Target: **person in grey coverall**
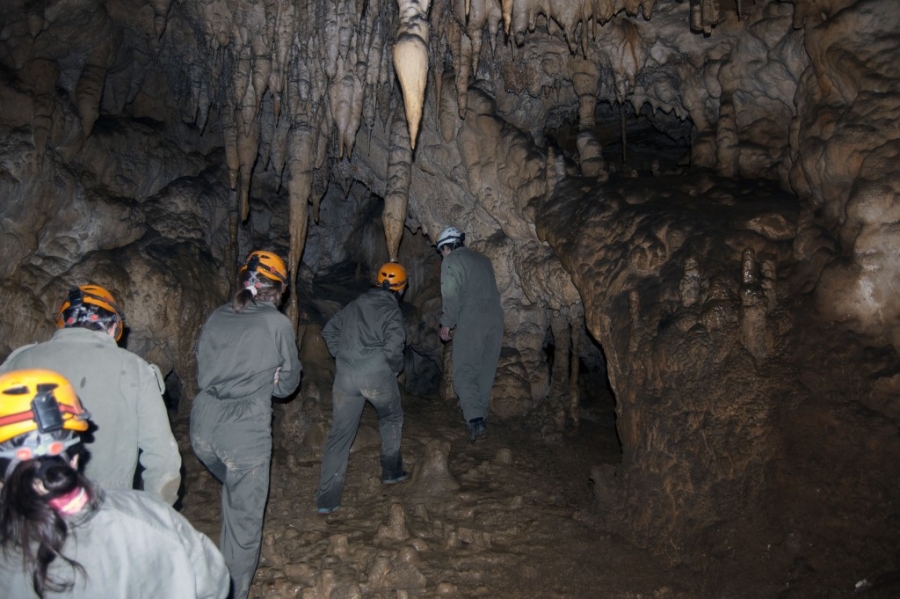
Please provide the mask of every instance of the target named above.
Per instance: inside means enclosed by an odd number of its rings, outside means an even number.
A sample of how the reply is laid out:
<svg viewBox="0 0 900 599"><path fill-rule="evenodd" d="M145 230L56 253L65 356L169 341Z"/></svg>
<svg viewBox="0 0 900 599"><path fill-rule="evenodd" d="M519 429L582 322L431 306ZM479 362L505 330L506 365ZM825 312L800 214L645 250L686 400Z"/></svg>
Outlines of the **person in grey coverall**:
<svg viewBox="0 0 900 599"><path fill-rule="evenodd" d="M316 496L318 514L329 514L340 506L351 449L366 402L371 402L376 411L382 443L381 460L383 484L395 484L407 479L400 450L403 420L403 413L397 376L403 369L403 352L406 338L399 302L407 283L406 270L398 263L386 263L379 270L376 287L358 297L328 321L322 331L323 338L336 361L336 370L333 388L333 405L332 424L323 455L319 486Z"/></svg>
<svg viewBox="0 0 900 599"><path fill-rule="evenodd" d="M222 494L222 526L220 546L233 580L233 599L245 599L258 564L269 482L272 448L271 397L288 397L298 386L302 371L293 326L277 307L286 289L287 273L283 260L271 252L256 251L250 254L239 275L240 289L232 303L218 308L207 320L197 345L199 392L193 403L190 420L191 445L196 455L224 486Z"/></svg>
<svg viewBox="0 0 900 599"><path fill-rule="evenodd" d="M5 599L28 599L58 597L73 599L123 598L226 599L230 589L230 577L221 554L206 536L195 530L187 520L153 494L132 490L102 490L77 471L77 463L85 455L80 434L88 429L88 416L70 383L58 373L44 369L15 370L0 376L0 543L0 595Z"/></svg>
<svg viewBox="0 0 900 599"><path fill-rule="evenodd" d="M85 444L90 455L83 465L86 477L108 489L129 489L133 487L138 460L143 468L141 476L143 490L153 493L171 505L177 501L181 478L181 457L170 426L162 394L165 388L159 368L117 345L123 329L123 317L111 294L95 284L72 289L60 308L57 323L60 328L49 341L22 347L13 352L0 368L0 373L18 369L47 368L58 372L72 382L90 413L96 428Z"/></svg>
<svg viewBox="0 0 900 599"><path fill-rule="evenodd" d="M492 263L487 257L464 246L465 234L455 227L447 227L439 234L436 246L442 256L441 275L442 313L440 321L440 338L446 342L452 340L452 369L453 383L472 443L479 437L487 433L486 423L493 384L499 359L504 328L504 318Z"/></svg>

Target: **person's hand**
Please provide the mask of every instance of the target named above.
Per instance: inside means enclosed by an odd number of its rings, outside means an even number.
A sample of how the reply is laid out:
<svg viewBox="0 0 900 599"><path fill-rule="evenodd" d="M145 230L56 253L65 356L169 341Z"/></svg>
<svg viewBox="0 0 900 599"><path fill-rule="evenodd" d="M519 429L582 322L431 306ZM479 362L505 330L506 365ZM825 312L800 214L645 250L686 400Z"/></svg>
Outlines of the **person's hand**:
<svg viewBox="0 0 900 599"><path fill-rule="evenodd" d="M451 341L451 336L450 327L442 326L439 333L440 339L445 342Z"/></svg>
<svg viewBox="0 0 900 599"><path fill-rule="evenodd" d="M281 367L277 367L274 376L274 384L277 385L279 381L279 378Z"/></svg>

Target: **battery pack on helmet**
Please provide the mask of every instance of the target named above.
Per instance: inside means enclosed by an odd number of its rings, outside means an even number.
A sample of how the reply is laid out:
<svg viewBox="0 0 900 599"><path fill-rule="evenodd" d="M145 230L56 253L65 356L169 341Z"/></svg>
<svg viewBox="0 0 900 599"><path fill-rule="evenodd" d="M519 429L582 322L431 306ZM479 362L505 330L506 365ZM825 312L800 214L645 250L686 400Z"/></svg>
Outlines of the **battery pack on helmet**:
<svg viewBox="0 0 900 599"><path fill-rule="evenodd" d="M51 393L52 389L56 388L56 384L46 385L39 384L37 387L37 393L31 403L32 411L40 432L48 432L62 429L64 423L61 410L56 399Z"/></svg>

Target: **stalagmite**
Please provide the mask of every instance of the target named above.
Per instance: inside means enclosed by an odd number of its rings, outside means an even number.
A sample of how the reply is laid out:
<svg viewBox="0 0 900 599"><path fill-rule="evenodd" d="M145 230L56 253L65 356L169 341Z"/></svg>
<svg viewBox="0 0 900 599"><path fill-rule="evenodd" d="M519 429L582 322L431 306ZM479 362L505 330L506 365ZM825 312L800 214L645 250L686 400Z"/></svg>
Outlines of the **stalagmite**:
<svg viewBox="0 0 900 599"><path fill-rule="evenodd" d="M576 314L569 313L569 320L571 331L571 353L569 379L569 416L573 423L573 427L578 427L580 420L580 395L578 383L579 378L582 325L584 319L583 310L583 306L580 306Z"/></svg>
<svg viewBox="0 0 900 599"><path fill-rule="evenodd" d="M429 33L427 16L430 0L397 0L400 13L400 24L397 35L397 40L393 47L393 62L403 93L409 132L410 145L414 150L423 109L428 70L428 47Z"/></svg>
<svg viewBox="0 0 900 599"><path fill-rule="evenodd" d="M391 126L391 145L389 153L387 187L385 197L385 204L382 218L387 244L388 253L391 260L397 261L399 253L399 248L406 220L412 156L411 148L407 141L402 116L396 113Z"/></svg>
<svg viewBox="0 0 900 599"><path fill-rule="evenodd" d="M761 360L767 358L770 352L770 343L768 339L766 315L767 309L767 301L760 283L755 253L752 248L746 248L742 255L741 286L739 291L741 303L741 341L745 348L756 358Z"/></svg>

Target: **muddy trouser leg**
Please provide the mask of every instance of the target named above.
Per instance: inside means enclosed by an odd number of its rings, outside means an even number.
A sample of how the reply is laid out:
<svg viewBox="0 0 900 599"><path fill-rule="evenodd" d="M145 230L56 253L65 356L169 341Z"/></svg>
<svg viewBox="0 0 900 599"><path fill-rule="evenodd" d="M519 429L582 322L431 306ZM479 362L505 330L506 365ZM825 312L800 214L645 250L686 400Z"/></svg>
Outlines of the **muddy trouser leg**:
<svg viewBox="0 0 900 599"><path fill-rule="evenodd" d="M226 474L225 464L219 459L215 451L214 422L218 419L217 400L207 396L199 395L193 400L190 418L190 438L192 449L199 460L204 464L220 483L224 482Z"/></svg>
<svg viewBox="0 0 900 599"><path fill-rule="evenodd" d="M211 425L213 429L213 450L225 469L222 497L222 524L220 548L233 580L233 599L246 599L250 585L258 564L269 482L272 447L271 424L271 400L267 398L228 401L215 399L214 414L207 415L217 417Z"/></svg>
<svg viewBox="0 0 900 599"><path fill-rule="evenodd" d="M502 344L503 330L501 317L500 324L491 328L485 327L479 354L477 378L478 390L476 409L483 417L487 417L489 408L493 385L496 374Z"/></svg>
<svg viewBox="0 0 900 599"><path fill-rule="evenodd" d="M323 454L319 487L315 497L318 509L333 509L339 507L345 482L350 451L357 432L359 423L366 401L355 384L352 375L342 372L342 368L338 367L332 392L333 400L332 424Z"/></svg>
<svg viewBox="0 0 900 599"><path fill-rule="evenodd" d="M477 378L479 370L480 352L478 345L477 332L470 327L461 324L456 327L453 338L452 359L452 367L453 387L459 399L459 403L466 421L485 416L479 409L479 392Z"/></svg>
<svg viewBox="0 0 900 599"><path fill-rule="evenodd" d="M396 375L389 371L385 371L364 377L360 377L361 391L364 397L372 403L377 413L382 444L381 458L382 474L382 480L390 480L395 479L403 473L403 468L401 450L401 442L403 422L403 412L400 393Z"/></svg>

